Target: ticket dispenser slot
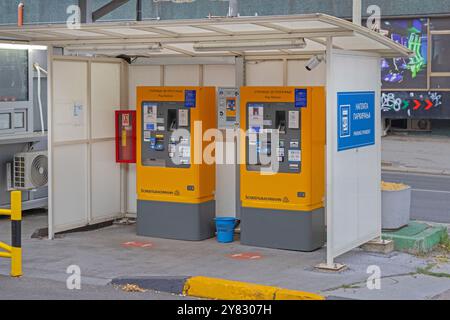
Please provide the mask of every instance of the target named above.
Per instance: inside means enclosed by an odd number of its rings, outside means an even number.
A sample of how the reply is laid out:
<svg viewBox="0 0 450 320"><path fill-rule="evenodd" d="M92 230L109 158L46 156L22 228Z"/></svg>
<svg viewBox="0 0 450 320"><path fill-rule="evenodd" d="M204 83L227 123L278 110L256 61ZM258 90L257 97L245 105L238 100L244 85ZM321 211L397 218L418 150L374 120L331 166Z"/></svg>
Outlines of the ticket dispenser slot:
<svg viewBox="0 0 450 320"><path fill-rule="evenodd" d="M175 109L169 109L168 112L168 117L167 115L168 120L167 122L168 126L167 131L168 131L172 132L178 128L177 110Z"/></svg>
<svg viewBox="0 0 450 320"><path fill-rule="evenodd" d="M280 133L285 134L286 132L286 112L283 110L277 110L275 113L275 127L279 132Z"/></svg>

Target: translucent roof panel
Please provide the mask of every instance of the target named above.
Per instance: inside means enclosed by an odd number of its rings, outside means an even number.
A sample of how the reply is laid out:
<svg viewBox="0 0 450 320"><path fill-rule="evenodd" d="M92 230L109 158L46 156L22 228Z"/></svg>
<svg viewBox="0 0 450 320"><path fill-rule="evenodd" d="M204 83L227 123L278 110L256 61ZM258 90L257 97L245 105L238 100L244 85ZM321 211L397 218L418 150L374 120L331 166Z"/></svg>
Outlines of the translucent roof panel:
<svg viewBox="0 0 450 320"><path fill-rule="evenodd" d="M259 25L255 24L251 24L250 23L246 24L218 24L213 26L217 29L221 29L225 31L229 31L234 33L238 33L259 32L272 32L275 30L274 29Z"/></svg>
<svg viewBox="0 0 450 320"><path fill-rule="evenodd" d="M314 21L308 20L310 21L298 21L278 22L274 22L273 25L292 30L299 30L318 29L329 29L336 28L334 29L340 28L332 24L326 23L319 21Z"/></svg>
<svg viewBox="0 0 450 320"><path fill-rule="evenodd" d="M215 33L212 31L203 29L190 26L166 26L164 27L156 27L156 29L159 29L179 34L194 34L211 33Z"/></svg>
<svg viewBox="0 0 450 320"><path fill-rule="evenodd" d="M130 28L109 28L107 29L102 29L101 31L107 32L109 33L113 33L124 36L154 36L161 35L158 33L144 30L140 29Z"/></svg>

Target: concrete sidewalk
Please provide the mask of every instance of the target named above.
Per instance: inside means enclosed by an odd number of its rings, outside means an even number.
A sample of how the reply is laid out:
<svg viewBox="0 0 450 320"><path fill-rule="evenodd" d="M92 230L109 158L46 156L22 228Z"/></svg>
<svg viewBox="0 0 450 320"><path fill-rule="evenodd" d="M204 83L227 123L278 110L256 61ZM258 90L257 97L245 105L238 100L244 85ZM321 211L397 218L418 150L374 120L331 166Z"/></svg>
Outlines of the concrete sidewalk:
<svg viewBox="0 0 450 320"><path fill-rule="evenodd" d="M446 175L450 175L450 137L446 136L432 136L410 135L389 135L382 138L382 169L385 171L392 171L429 174Z"/></svg>
<svg viewBox="0 0 450 320"><path fill-rule="evenodd" d="M438 258L432 256L419 257L397 252L388 255L370 254L358 249L342 256L336 261L347 265L348 269L340 273L330 273L317 270L313 267L325 259L325 248L311 253L295 252L251 247L240 245L238 241L230 244L218 244L215 239L199 242L191 242L149 238L136 236L135 225L123 226L116 225L94 231L67 234L55 240L29 239L35 228L46 226L46 215L26 216L23 223L24 279L39 279L65 283L68 276L66 272L67 267L74 264L81 268L83 285L106 286L114 279L119 277L188 276L206 276L273 286L316 293L328 296L375 299L428 299L442 295L450 289L450 278L417 273L420 268L425 269ZM381 290L365 290L368 277L367 268L374 265L379 266L383 278ZM0 219L0 241L9 241L9 221ZM9 261L0 258L0 274L9 275ZM440 259L438 265L441 270L450 270L450 264ZM131 242L139 246L124 246ZM258 258L246 259L241 257L252 256Z"/></svg>

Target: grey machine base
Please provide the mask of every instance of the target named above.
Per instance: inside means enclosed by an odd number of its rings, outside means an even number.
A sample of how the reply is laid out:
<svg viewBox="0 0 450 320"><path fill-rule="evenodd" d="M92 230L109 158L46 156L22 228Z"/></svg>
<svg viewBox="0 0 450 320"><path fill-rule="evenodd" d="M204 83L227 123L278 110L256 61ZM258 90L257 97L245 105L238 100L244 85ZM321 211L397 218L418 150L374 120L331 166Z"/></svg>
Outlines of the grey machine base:
<svg viewBox="0 0 450 320"><path fill-rule="evenodd" d="M214 237L215 233L214 219L215 217L215 201L210 201L198 204L146 201L138 200L137 207L137 235L144 236L174 239L180 240L199 241Z"/></svg>
<svg viewBox="0 0 450 320"><path fill-rule="evenodd" d="M325 224L324 209L320 208L310 212L252 208L241 207L241 243L245 245L281 249L300 251L313 251L322 247L325 242Z"/></svg>

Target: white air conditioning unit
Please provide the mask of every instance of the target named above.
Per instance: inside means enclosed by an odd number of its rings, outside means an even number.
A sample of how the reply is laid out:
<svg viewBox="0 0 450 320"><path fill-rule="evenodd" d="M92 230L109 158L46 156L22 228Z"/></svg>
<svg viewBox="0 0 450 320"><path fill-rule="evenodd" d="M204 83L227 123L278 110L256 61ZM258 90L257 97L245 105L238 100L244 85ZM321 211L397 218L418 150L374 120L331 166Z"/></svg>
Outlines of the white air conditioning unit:
<svg viewBox="0 0 450 320"><path fill-rule="evenodd" d="M14 166L13 170L14 178L13 180L15 189L24 190L28 190L46 186L48 183L48 157L46 151L39 151L37 152L26 152L15 154L14 159Z"/></svg>
<svg viewBox="0 0 450 320"><path fill-rule="evenodd" d="M411 119L409 124L409 128L408 129L416 131L431 131L431 121L429 120L424 119L420 120Z"/></svg>

